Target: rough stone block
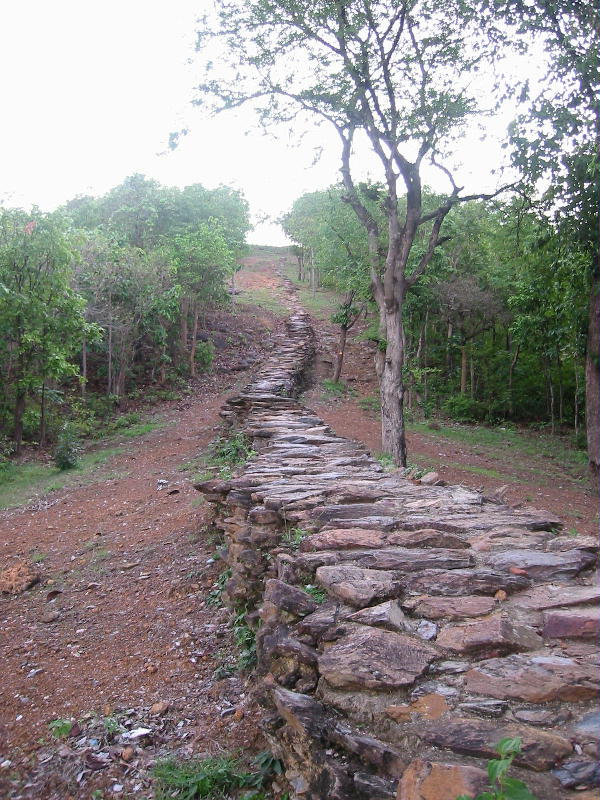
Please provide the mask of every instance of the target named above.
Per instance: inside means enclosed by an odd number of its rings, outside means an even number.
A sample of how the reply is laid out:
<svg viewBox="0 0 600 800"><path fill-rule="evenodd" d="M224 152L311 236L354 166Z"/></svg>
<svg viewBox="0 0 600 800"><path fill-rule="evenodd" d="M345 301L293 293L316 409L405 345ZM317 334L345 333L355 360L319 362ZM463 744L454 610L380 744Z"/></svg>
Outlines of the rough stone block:
<svg viewBox="0 0 600 800"><path fill-rule="evenodd" d="M454 800L460 795L475 796L487 786L487 773L483 770L471 766L429 761L415 758L409 765L402 776L396 800Z"/></svg>

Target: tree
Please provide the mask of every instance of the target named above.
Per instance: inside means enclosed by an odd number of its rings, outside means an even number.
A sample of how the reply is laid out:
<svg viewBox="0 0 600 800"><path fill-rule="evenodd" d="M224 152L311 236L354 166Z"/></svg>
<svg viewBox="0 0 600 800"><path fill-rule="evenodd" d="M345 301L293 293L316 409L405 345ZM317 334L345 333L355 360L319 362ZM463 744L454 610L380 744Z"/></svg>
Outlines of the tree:
<svg viewBox="0 0 600 800"><path fill-rule="evenodd" d="M520 168L525 186L536 200L541 211L554 222L566 248L587 256L587 276L589 297L586 354L586 417L589 465L596 478L600 471L600 273L599 250L600 216L598 201L600 193L600 107L598 103L600 88L600 68L597 54L600 41L600 9L597 3L587 0L483 0L482 7L496 34L515 47L525 47L534 36L542 42L547 56L546 75L539 89L530 89L528 82L516 88L527 108L516 121L511 136L514 163ZM506 27L504 31L498 27L498 21Z"/></svg>
<svg viewBox="0 0 600 800"><path fill-rule="evenodd" d="M443 158L476 107L468 85L486 54L487 42L475 35L479 24L474 8L454 0L319 0L220 0L216 19L198 32L198 47L208 49L218 42L220 77L213 76L207 59L207 73L198 88L196 103L219 111L252 101L263 123L295 120L304 111L334 126L340 138L344 199L353 209L367 233L372 292L379 308L380 344L376 358L381 398L383 447L399 465L407 463L403 413L404 389L404 306L408 290L422 277L443 239L441 231L445 217L456 203L466 199ZM384 189L381 201L385 221L383 227L360 198L353 168L353 149L364 134L380 165ZM423 209L422 169L427 162L440 169L449 180L448 193L434 209ZM410 271L410 255L416 239L425 232L426 244ZM405 205L399 205L399 191L402 183L406 193Z"/></svg>
<svg viewBox="0 0 600 800"><path fill-rule="evenodd" d="M23 421L28 398L33 391L39 391L41 399L40 442L45 439L45 403L48 380L76 374L78 369L73 359L83 335L95 336L94 326L87 326L84 317L85 301L72 289L71 282L74 251L66 234L64 222L58 215L44 214L35 209L30 213L17 209L1 209L0 217L0 351L5 391L10 387L13 420L12 431L15 453L20 455L23 438Z"/></svg>

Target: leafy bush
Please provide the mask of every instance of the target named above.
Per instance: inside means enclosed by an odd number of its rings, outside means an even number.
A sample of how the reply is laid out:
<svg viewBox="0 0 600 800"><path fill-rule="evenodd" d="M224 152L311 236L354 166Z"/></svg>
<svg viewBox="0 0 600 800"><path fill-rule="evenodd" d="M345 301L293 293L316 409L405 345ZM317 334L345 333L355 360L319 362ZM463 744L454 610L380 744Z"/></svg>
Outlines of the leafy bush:
<svg viewBox="0 0 600 800"><path fill-rule="evenodd" d="M464 394L460 394L448 398L443 405L443 412L450 418L458 422L469 423L480 421L485 418L487 409L483 404Z"/></svg>
<svg viewBox="0 0 600 800"><path fill-rule="evenodd" d="M82 451L82 447L72 423L65 423L59 435L54 457L55 464L61 470L72 469L78 465L80 457Z"/></svg>
<svg viewBox="0 0 600 800"><path fill-rule="evenodd" d="M195 357L195 361L197 365L201 370L205 371L209 370L212 365L214 359L215 351L213 343L209 341L205 342L200 341L196 343Z"/></svg>

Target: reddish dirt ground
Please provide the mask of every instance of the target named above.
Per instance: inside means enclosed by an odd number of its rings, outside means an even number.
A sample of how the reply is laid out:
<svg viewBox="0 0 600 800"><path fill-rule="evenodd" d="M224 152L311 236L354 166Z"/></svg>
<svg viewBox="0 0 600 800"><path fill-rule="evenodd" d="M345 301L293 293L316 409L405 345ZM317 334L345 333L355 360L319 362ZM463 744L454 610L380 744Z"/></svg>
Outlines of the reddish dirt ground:
<svg viewBox="0 0 600 800"><path fill-rule="evenodd" d="M250 377L246 362L267 353L270 332L282 323L272 313L241 304L233 320L221 316L223 347L212 374L197 381L192 394L184 400L162 405L166 426L132 442L109 463L115 477L52 494L33 506L0 513L0 570L40 553L41 583L22 594L1 598L3 672L0 693L0 797L48 800L70 798L148 798L152 793L149 770L157 757L227 753L238 748L253 752L261 749L256 717L242 673L222 678L214 670L235 651L225 611L207 604L207 597L223 567L213 559L216 547L208 507L200 504L182 465L202 452L219 431L219 406ZM583 534L597 530L597 502L588 483L562 470L558 462L547 457L522 455L503 446L499 452L444 439L434 432L409 434L410 460L436 469L445 481L493 490L507 483L507 502L535 504L563 515L566 527ZM363 442L375 451L380 449L379 422L373 412L362 410L357 401L376 392L371 352L365 343L349 342L343 377L356 391L356 396L339 399L325 395L320 381L329 376L336 345L335 325L316 319L318 354L314 385L303 400L340 433ZM278 295L278 280L272 268L279 259L256 259L236 282L242 292L260 287ZM59 718L79 721L69 737L55 740L48 725ZM473 474L472 467L498 471L502 478ZM134 736L141 727L149 733Z"/></svg>

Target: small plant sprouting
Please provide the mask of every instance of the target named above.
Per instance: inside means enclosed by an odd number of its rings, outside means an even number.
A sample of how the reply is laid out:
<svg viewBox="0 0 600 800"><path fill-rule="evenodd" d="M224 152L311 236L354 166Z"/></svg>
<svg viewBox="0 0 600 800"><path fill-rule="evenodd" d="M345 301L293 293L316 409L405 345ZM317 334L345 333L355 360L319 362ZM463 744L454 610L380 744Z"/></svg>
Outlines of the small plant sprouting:
<svg viewBox="0 0 600 800"><path fill-rule="evenodd" d="M298 549L302 541L308 534L308 532L299 527L295 527L290 529L287 527L282 536L282 543L290 546L294 550Z"/></svg>
<svg viewBox="0 0 600 800"><path fill-rule="evenodd" d="M305 592L312 596L314 601L320 604L324 602L327 598L327 594L325 590L319 587L312 584L307 584L303 587Z"/></svg>
<svg viewBox="0 0 600 800"><path fill-rule="evenodd" d="M53 736L58 739L67 737L73 727L73 722L68 719L59 718L50 722L48 726Z"/></svg>
<svg viewBox="0 0 600 800"><path fill-rule="evenodd" d="M487 768L489 785L489 790L480 793L474 798L464 795L459 796L455 800L537 800L528 788L524 782L508 776L508 772L516 755L521 751L522 740L518 737L515 738L502 738L495 748L501 758L489 760Z"/></svg>
<svg viewBox="0 0 600 800"><path fill-rule="evenodd" d="M222 606L222 597L225 590L225 587L232 574L232 570L229 568L223 571L219 576L217 580L213 585L213 587L206 597L206 605L213 607L218 607Z"/></svg>

